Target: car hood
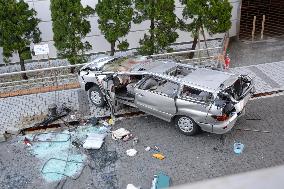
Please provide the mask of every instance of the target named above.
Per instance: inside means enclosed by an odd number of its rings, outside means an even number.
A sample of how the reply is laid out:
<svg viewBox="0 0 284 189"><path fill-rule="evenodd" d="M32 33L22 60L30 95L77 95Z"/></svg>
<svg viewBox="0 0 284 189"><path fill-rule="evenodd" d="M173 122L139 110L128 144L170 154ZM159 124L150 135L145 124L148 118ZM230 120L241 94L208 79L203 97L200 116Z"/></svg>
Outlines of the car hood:
<svg viewBox="0 0 284 189"><path fill-rule="evenodd" d="M115 57L113 57L106 55L97 55L93 60L83 66L81 69L82 70L90 69L91 70L100 70L102 66L103 67L106 64L115 59Z"/></svg>

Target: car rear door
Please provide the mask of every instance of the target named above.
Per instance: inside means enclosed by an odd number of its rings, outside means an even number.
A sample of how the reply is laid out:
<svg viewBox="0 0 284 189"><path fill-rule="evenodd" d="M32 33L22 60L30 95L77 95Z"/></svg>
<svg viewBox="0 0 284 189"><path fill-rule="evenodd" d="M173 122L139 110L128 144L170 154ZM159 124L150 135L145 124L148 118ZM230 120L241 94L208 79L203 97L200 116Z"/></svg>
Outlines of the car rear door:
<svg viewBox="0 0 284 189"><path fill-rule="evenodd" d="M134 89L135 95L135 103L138 108L143 111L167 121L171 120L172 116L174 116L177 110L176 107L175 103L175 99L179 86L177 83L157 77L151 76L147 78L139 85L139 86Z"/></svg>

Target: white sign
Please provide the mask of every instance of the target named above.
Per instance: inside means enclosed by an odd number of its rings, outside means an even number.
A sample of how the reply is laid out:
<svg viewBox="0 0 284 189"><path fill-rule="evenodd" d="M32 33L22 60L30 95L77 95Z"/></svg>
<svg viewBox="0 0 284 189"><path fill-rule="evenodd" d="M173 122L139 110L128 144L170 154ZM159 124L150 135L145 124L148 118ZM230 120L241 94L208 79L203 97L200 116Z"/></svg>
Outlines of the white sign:
<svg viewBox="0 0 284 189"><path fill-rule="evenodd" d="M45 55L49 54L49 49L48 44L44 44L40 45L34 45L34 49L35 55Z"/></svg>

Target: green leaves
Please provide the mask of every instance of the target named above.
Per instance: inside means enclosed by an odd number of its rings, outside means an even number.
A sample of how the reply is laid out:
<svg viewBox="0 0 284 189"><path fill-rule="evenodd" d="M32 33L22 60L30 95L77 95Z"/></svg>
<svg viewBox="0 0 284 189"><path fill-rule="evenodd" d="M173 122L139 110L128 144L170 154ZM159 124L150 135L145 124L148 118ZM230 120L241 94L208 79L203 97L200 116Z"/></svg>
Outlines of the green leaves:
<svg viewBox="0 0 284 189"><path fill-rule="evenodd" d="M192 23L188 24L181 22L181 29L192 32L192 34L195 38L198 34L198 31L203 27L211 34L221 33L225 32L229 30L231 26L231 20L230 22L232 7L228 1L229 0L179 0L185 6L183 10L183 17L186 19L192 19Z"/></svg>
<svg viewBox="0 0 284 189"><path fill-rule="evenodd" d="M71 64L83 63L86 59L85 55L84 55L86 51L90 50L92 47L89 42L81 42L87 35L91 30L90 22L87 20L88 16L94 13L94 10L88 6L84 8L79 0L51 0L51 15L53 23L53 30L54 36L53 38L55 43L54 44L58 51L58 55L63 58L67 58Z"/></svg>
<svg viewBox="0 0 284 189"><path fill-rule="evenodd" d="M140 40L140 47L138 50L139 53L143 55L150 55L156 53L167 51L171 51L172 49L168 47L171 43L175 42L178 37L176 30L178 28L178 24L176 22L176 16L174 13L175 6L174 4L174 0L134 0L135 4L135 10L136 8L134 22L136 23L140 23L147 20L150 20L150 24L149 33L145 34L143 39Z"/></svg>
<svg viewBox="0 0 284 189"><path fill-rule="evenodd" d="M121 50L125 50L127 49L129 45L127 41L125 39L123 42L119 42L119 38L125 37L128 33L130 30L133 13L133 8L131 7L132 3L131 0L100 0L96 6L95 10L99 17L98 21L99 27L99 28L104 35L106 39L111 45L111 55L113 55L115 50L115 44L118 40L119 43L117 47Z"/></svg>
<svg viewBox="0 0 284 189"><path fill-rule="evenodd" d="M29 5L22 0L0 0L0 46L2 46L4 51L4 56L7 58L12 56L12 53L18 52L21 59L26 59L31 58L30 51L26 49L29 48L31 42L37 43L41 41L40 35L41 33L38 27L38 23L41 21L36 17L36 13L33 9L29 9Z"/></svg>

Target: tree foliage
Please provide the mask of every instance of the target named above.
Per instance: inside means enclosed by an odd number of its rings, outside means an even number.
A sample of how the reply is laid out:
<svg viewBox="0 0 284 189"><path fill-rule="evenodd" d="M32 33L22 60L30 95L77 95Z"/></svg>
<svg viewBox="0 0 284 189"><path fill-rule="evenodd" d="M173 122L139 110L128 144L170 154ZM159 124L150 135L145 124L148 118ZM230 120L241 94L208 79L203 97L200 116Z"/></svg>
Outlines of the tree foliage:
<svg viewBox="0 0 284 189"><path fill-rule="evenodd" d="M222 33L228 31L231 27L231 20L230 22L232 8L231 4L226 0L180 0L183 5L185 5L183 12L183 17L186 19L191 19L191 23L187 24L180 20L181 29L187 31L191 32L194 39L193 48L194 50L196 45L198 36L200 31L204 34L204 29L206 29L210 35L218 33Z"/></svg>
<svg viewBox="0 0 284 189"><path fill-rule="evenodd" d="M40 34L41 34L38 27L39 19L35 17L36 15L35 10L29 8L28 4L21 0L0 0L0 44L3 48L3 53L7 62L9 57L11 57L13 53L18 53L20 58L21 70L25 71L24 60L31 58L31 53L29 47L32 42L37 43L41 41ZM27 79L27 75L23 74L24 79Z"/></svg>
<svg viewBox="0 0 284 189"><path fill-rule="evenodd" d="M92 48L92 47L88 41L82 42L82 41L91 30L90 22L87 20L88 16L94 13L94 11L91 7L87 6L86 8L83 7L80 0L51 0L51 13L53 30L54 36L53 35L54 44L58 51L58 55L63 58L67 58L71 64L75 64L84 62L85 58L84 53Z"/></svg>
<svg viewBox="0 0 284 189"><path fill-rule="evenodd" d="M116 42L119 42L117 46L120 50L125 50L127 49L129 45L127 41L128 40L121 40L120 42L119 38L125 37L128 33L130 30L133 13L132 2L131 0L99 0L97 5L96 6L95 10L99 17L98 21L99 27L99 28L104 35L106 40L111 44L111 55L113 55L115 50L115 46Z"/></svg>
<svg viewBox="0 0 284 189"><path fill-rule="evenodd" d="M175 7L174 0L134 0L135 4L135 9L136 9L134 21L136 23L142 23L143 21L150 20L149 34L145 34L143 39L140 40L140 47L139 52L144 55L145 54L152 54L165 51L169 51L173 50L168 46L172 43L175 42L178 37L176 30L177 29L176 16L174 13Z"/></svg>

